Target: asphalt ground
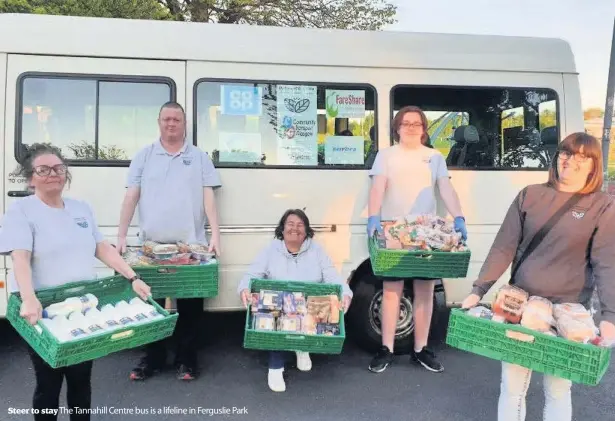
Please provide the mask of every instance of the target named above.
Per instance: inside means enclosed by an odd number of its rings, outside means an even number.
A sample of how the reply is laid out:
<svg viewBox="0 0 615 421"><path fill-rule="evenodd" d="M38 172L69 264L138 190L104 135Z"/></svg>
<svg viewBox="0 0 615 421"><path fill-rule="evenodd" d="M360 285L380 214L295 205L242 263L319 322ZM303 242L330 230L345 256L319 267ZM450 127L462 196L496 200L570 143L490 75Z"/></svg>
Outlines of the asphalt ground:
<svg viewBox="0 0 615 421"><path fill-rule="evenodd" d="M285 374L287 389L284 393L272 393L267 386L267 354L242 348L244 313L220 314L207 314L194 327L203 331L203 340L199 350L201 376L189 384L176 380L172 368L144 382L132 383L127 376L141 354L138 349L110 355L95 362L93 372L93 408L105 413L92 415L92 421L120 421L127 420L176 421L198 419L259 420L376 420L465 421L496 420L500 373L500 366L498 362L451 348L444 344L444 328L439 326L433 346L445 367L445 373L434 374L410 364L407 356L397 356L394 364L384 373L375 374L366 370L372 356L358 348L349 337L340 356L313 355L313 371L306 373L295 370L294 361L287 366ZM34 386L34 373L23 342L6 321L0 321L0 420L33 420L32 415L9 414L10 409L29 410ZM612 365L598 387L573 386L573 419L581 421L609 421L615 419L615 373ZM542 375L535 373L528 395L527 420L542 420ZM59 405L66 407L64 386ZM68 415L61 415L58 420L69 420ZM135 414L146 410L151 413L145 415Z"/></svg>

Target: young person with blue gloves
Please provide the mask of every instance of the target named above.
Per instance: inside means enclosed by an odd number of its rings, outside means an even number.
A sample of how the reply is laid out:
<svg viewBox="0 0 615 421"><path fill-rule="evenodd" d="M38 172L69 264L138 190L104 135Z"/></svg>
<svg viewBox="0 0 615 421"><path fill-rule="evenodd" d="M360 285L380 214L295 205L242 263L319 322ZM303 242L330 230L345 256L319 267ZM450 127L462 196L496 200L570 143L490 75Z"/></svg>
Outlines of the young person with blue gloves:
<svg viewBox="0 0 615 421"><path fill-rule="evenodd" d="M444 157L438 150L428 147L427 118L420 108L408 106L401 109L396 115L392 123L393 135L398 144L378 152L370 174L372 182L369 196L368 213L368 235L372 236L375 232L384 233L380 220L396 220L411 214L436 214L436 184L447 209L454 218L455 231L462 233L462 239L467 240L467 231L458 196L450 181ZM414 351L411 355L411 361L433 372L443 372L443 366L437 361L433 352L427 348L428 339L433 309L433 295L435 279L415 278L413 282L413 313L415 325L414 334ZM382 372L392 363L394 350L394 341L401 297L403 292L404 279L386 277L383 281L382 316L382 346L371 362L368 370L378 373Z"/></svg>

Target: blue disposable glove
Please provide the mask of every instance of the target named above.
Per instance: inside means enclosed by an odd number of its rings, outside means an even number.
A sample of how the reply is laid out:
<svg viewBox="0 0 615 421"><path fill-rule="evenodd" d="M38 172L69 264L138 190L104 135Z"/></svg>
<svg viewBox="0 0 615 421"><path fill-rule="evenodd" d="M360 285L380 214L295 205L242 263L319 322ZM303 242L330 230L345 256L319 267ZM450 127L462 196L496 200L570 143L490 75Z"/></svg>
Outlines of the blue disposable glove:
<svg viewBox="0 0 615 421"><path fill-rule="evenodd" d="M381 220L380 216L376 215L372 216L371 215L368 219L367 230L368 236L371 237L376 230L379 234L383 234L383 229L381 224Z"/></svg>
<svg viewBox="0 0 615 421"><path fill-rule="evenodd" d="M462 238L465 242L467 239L467 230L465 222L465 219L462 217L456 217L454 220L454 227L455 231L461 233L462 237Z"/></svg>

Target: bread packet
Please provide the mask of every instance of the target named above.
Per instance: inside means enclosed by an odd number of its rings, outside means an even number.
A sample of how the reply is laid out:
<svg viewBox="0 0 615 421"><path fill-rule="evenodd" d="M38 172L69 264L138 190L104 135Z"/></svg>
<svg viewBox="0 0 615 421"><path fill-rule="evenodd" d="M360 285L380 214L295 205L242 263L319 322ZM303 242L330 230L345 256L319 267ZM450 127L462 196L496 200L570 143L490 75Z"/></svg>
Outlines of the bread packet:
<svg viewBox="0 0 615 421"><path fill-rule="evenodd" d="M542 332L548 332L554 323L553 314L553 306L551 302L543 297L531 296L528 301L523 312L521 320L521 325L530 329Z"/></svg>
<svg viewBox="0 0 615 421"><path fill-rule="evenodd" d="M315 320L313 316L309 314L306 315L302 317L302 332L309 335L315 335L317 332L317 325Z"/></svg>
<svg viewBox="0 0 615 421"><path fill-rule="evenodd" d="M329 296L310 296L307 300L307 310L308 314L314 318L317 323L327 323L330 315L331 309L331 301Z"/></svg>

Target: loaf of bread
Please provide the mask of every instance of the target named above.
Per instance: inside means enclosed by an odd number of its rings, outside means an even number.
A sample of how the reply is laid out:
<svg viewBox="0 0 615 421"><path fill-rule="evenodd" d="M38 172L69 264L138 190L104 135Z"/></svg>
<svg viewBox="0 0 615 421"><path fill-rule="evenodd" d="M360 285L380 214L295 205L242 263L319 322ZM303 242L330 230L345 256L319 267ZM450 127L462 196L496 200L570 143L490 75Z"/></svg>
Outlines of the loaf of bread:
<svg viewBox="0 0 615 421"><path fill-rule="evenodd" d="M522 314L521 325L527 328L543 332L546 332L550 330L553 324L553 306L551 302L544 298L536 296L531 296L528 301Z"/></svg>
<svg viewBox="0 0 615 421"><path fill-rule="evenodd" d="M583 305L576 303L566 303L562 304L558 304L554 306L554 313L557 331L559 335L574 342L587 343L595 339L598 334L598 330L589 311Z"/></svg>

